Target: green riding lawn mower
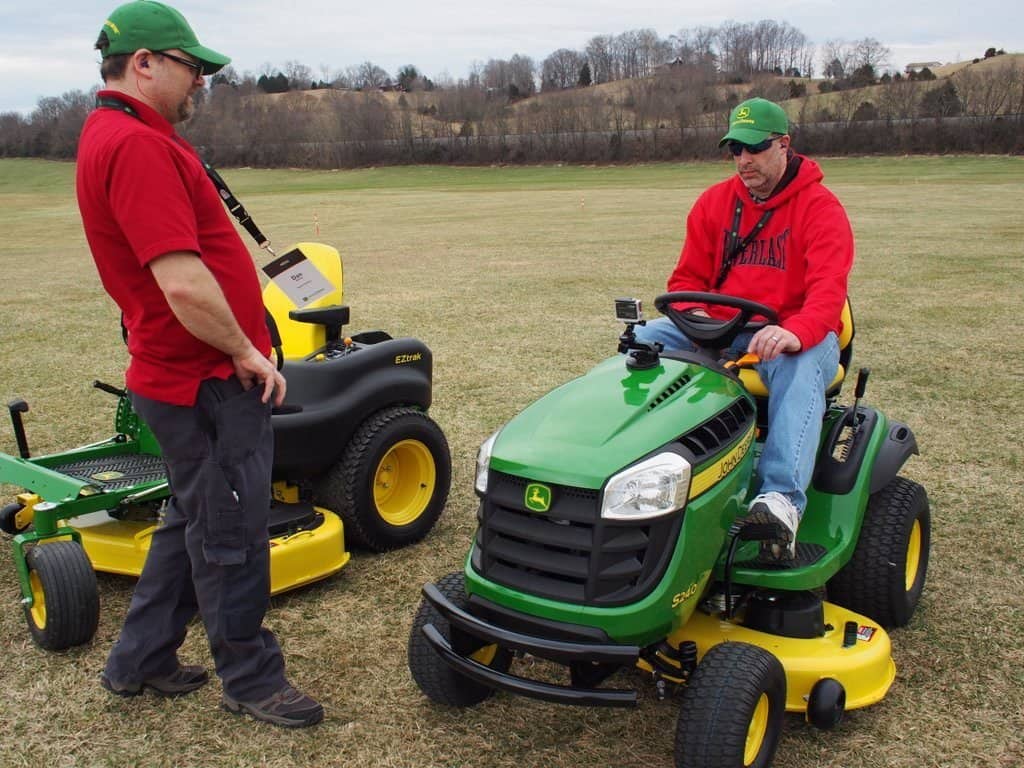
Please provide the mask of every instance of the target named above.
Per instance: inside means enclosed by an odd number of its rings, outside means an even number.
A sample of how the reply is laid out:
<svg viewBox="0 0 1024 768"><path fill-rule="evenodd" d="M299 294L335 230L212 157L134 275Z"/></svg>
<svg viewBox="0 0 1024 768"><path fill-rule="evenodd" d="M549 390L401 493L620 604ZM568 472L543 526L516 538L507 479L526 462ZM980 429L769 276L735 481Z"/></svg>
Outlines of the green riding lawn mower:
<svg viewBox="0 0 1024 768"><path fill-rule="evenodd" d="M722 360L720 354L740 332L755 330L776 319L769 307L717 294L671 293L657 297L655 306L699 346L697 352L672 351L637 341L634 326L643 321L639 300L617 300L616 316L627 324L616 355L531 404L482 444L477 460L478 528L463 570L426 585L409 640L408 661L414 680L431 701L463 708L482 702L498 690L564 704L619 707L638 705L638 687L611 687L624 670L640 670L658 699L677 695L679 711L674 743L675 765L688 768L764 768L772 763L787 710L826 730L836 725L845 711L882 700L896 676L887 629L908 623L924 588L930 545L930 511L924 487L897 474L918 447L910 428L861 403L868 371L860 371L853 405L838 405L839 389L851 362L853 326L848 304L844 311L840 373L830 385L815 473L793 560L777 561L762 555L762 544L778 536L774 525L743 524L763 443L768 393L749 360ZM713 321L676 310L680 301L724 305L737 310L729 321ZM530 656L528 675L516 674L517 659Z"/></svg>
<svg viewBox="0 0 1024 768"><path fill-rule="evenodd" d="M450 453L444 434L427 413L432 397L432 353L422 342L411 338L394 339L380 330L343 336L351 312L342 302L342 264L337 250L321 243L301 243L280 258L319 273L329 287L299 309L291 296L271 281L262 295L277 332L277 357L288 385L286 402L272 414L275 443L270 529L271 593L286 591L335 574L350 560L345 540L377 553L416 542L431 530L446 503L450 482ZM45 649L58 650L90 641L98 627L99 599L95 571L139 575L162 509L170 495L159 447L150 431L135 413L125 390L97 382L93 385L117 397L113 437L54 455L31 456L23 421L29 406L21 399L9 403L19 456L0 453L0 483L25 489L0 510L0 529L13 536L13 550L26 620L33 639Z"/></svg>

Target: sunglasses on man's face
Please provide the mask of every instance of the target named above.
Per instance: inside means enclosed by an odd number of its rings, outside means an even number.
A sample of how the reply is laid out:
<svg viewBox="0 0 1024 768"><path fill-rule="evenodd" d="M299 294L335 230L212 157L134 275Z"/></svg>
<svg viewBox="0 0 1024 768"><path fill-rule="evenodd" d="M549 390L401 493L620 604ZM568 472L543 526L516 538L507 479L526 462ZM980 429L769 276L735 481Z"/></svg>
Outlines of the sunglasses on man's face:
<svg viewBox="0 0 1024 768"><path fill-rule="evenodd" d="M748 144L737 141L730 141L726 143L729 150L734 157L738 157L745 150L750 154L759 154L768 149L774 141L782 137L771 137L755 144Z"/></svg>
<svg viewBox="0 0 1024 768"><path fill-rule="evenodd" d="M157 54L188 67L192 71L194 79L200 77L203 73L203 66L202 62L193 61L164 51L156 51Z"/></svg>

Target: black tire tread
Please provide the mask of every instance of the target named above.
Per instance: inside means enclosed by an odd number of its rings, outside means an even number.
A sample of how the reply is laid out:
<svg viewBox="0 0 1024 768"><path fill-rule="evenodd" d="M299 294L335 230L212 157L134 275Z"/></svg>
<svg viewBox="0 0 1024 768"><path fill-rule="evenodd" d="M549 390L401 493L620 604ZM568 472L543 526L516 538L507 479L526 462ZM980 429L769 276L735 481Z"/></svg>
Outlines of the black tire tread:
<svg viewBox="0 0 1024 768"><path fill-rule="evenodd" d="M420 605L413 622L408 645L408 663L412 677L423 693L435 703L453 707L469 707L480 703L493 695L494 690L455 672L438 655L428 643L422 632L423 625L433 624L444 637L450 640L450 624L424 599ZM450 600L461 608L465 608L467 603L463 572L453 572L436 581L437 588ZM500 649L491 667L507 671L511 658L507 652Z"/></svg>
<svg viewBox="0 0 1024 768"><path fill-rule="evenodd" d="M930 542L930 512L926 491L920 484L898 476L869 498L857 546L851 559L828 583L827 591L830 601L873 619L886 628L906 625L915 611L926 575ZM909 593L905 586L905 570L907 539L911 524L922 514L922 547L918 581Z"/></svg>
<svg viewBox="0 0 1024 768"><path fill-rule="evenodd" d="M427 414L413 407L397 406L384 409L368 417L357 429L343 452L341 460L327 471L318 484L316 491L317 501L338 514L344 522L346 538L352 543L374 552L381 552L406 546L422 539L433 527L445 506L450 486L450 453L444 433ZM387 530L372 504L362 505L359 498L364 489L362 485L368 471L373 471L366 464L381 433L398 420L419 420L434 434L442 448L439 462L435 456L438 490L437 494L419 518L401 529Z"/></svg>
<svg viewBox="0 0 1024 768"><path fill-rule="evenodd" d="M15 520L17 513L21 511L22 505L15 502L3 506L0 510L0 530L12 536L18 535L21 531L17 526Z"/></svg>
<svg viewBox="0 0 1024 768"><path fill-rule="evenodd" d="M766 768L771 764L782 730L786 686L785 673L779 660L765 649L742 642L725 642L711 648L702 659L684 691L675 736L675 759L677 768L738 768L743 765L743 754L751 714L762 693L768 694L769 702L768 726L761 749L751 768Z"/></svg>
<svg viewBox="0 0 1024 768"><path fill-rule="evenodd" d="M25 555L29 570L37 573L46 600L46 623L44 628L37 627L27 606L25 613L30 632L38 645L47 650L58 651L89 642L97 631L99 612L99 596L96 576L88 557L79 543L71 541L59 541L34 545Z"/></svg>

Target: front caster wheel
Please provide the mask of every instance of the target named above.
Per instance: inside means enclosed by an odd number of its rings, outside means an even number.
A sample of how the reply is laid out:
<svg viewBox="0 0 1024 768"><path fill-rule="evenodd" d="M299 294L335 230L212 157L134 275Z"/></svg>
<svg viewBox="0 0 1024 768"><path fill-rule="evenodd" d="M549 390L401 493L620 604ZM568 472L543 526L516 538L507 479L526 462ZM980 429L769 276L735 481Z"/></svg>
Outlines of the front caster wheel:
<svg viewBox="0 0 1024 768"><path fill-rule="evenodd" d="M19 525L17 517L23 508L21 504L17 503L11 503L0 508L0 530L12 536L17 535L25 530L27 526Z"/></svg>
<svg viewBox="0 0 1024 768"><path fill-rule="evenodd" d="M71 541L58 541L34 545L26 554L33 605L25 607L26 620L31 634L36 643L44 649L56 651L83 644L92 639L98 626L99 600L96 576L88 557L79 543Z"/></svg>

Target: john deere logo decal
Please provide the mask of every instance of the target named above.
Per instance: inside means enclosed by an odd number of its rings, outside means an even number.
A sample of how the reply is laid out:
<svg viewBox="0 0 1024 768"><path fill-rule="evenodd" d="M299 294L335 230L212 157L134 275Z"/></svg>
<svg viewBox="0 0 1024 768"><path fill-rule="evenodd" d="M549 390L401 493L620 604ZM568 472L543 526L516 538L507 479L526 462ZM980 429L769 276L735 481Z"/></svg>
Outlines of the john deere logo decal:
<svg viewBox="0 0 1024 768"><path fill-rule="evenodd" d="M543 484L531 483L526 487L524 498L525 506L530 510L536 512L545 512L549 510L551 503L551 489Z"/></svg>
<svg viewBox="0 0 1024 768"><path fill-rule="evenodd" d="M737 111L736 115L736 119L744 119L749 117L750 111L749 107L742 107Z"/></svg>

